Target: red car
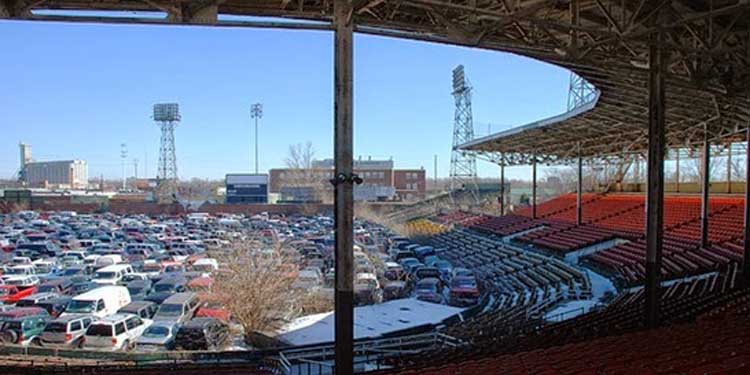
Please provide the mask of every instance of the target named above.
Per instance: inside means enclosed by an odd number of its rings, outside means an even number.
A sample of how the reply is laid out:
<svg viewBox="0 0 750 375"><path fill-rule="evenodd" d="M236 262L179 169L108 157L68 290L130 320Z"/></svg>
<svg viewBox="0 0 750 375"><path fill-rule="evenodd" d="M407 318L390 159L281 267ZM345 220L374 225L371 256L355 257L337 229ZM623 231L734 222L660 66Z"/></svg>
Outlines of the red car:
<svg viewBox="0 0 750 375"><path fill-rule="evenodd" d="M13 304L17 302L21 299L37 292L37 287L33 287L20 289L14 285L0 285L0 302L7 304Z"/></svg>
<svg viewBox="0 0 750 375"><path fill-rule="evenodd" d="M456 276L451 280L450 287L450 293L449 304L455 306L463 306L474 305L479 301L480 293L476 279L474 277L466 276Z"/></svg>

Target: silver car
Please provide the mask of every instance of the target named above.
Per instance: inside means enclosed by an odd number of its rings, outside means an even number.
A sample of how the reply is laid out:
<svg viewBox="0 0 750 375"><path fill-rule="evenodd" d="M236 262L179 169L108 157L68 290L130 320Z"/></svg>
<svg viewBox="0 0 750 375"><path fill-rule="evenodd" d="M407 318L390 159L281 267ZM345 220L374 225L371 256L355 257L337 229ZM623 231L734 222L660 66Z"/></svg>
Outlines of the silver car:
<svg viewBox="0 0 750 375"><path fill-rule="evenodd" d="M78 348L82 347L86 330L93 321L93 316L64 316L48 322L39 338L34 343L41 346L55 346L74 347Z"/></svg>
<svg viewBox="0 0 750 375"><path fill-rule="evenodd" d="M136 350L140 351L172 350L174 346L175 335L179 327L179 325L173 322L155 322L144 331L144 332L136 341Z"/></svg>

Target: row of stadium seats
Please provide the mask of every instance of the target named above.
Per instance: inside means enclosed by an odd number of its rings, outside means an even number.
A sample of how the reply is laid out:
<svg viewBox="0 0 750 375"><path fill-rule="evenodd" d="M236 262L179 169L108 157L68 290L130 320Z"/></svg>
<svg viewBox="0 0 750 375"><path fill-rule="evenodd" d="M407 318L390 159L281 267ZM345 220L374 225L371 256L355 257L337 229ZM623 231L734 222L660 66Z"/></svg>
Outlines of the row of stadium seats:
<svg viewBox="0 0 750 375"><path fill-rule="evenodd" d="M715 350L702 351L723 358L718 364L738 353L746 353L750 360L750 351L745 344L750 337L750 325L745 317L750 308L750 289L737 289L737 265L733 264L721 273L714 273L668 283L662 287L662 313L664 324L671 326L657 330L645 331L642 323L644 300L643 289L635 289L620 295L605 308L559 323L535 324L527 319L525 329L516 322L525 319L524 314L509 310L507 315L513 318L487 322L485 326L476 328L462 337L471 343L466 347L455 349L442 349L435 353L405 358L396 367L406 367L419 373L475 373L466 371L474 363L492 361L502 358L527 358L521 361L530 365L527 369L530 373L542 373L546 366L557 366L564 362L571 371L563 373L578 373L603 356L609 360L624 342L642 347L656 343L663 345L673 345L669 337L662 341L656 338L669 332L677 332L681 335L691 331L697 341L709 340L713 343L731 342L737 333L745 329L746 341L737 341L732 344L743 344L742 349L734 354L719 353ZM506 373L515 366L502 364L476 373ZM689 357L697 351L689 349L692 341L688 340L685 354L682 347L671 352L674 357ZM545 353L567 355L570 359L539 362L534 358L546 358ZM626 355L615 363L618 367L633 360ZM713 329L719 326L734 327L728 330L714 332L722 338L714 337ZM449 334L459 335L464 332L453 327L444 331ZM661 360L655 360L649 356L640 356L652 364L661 364ZM583 352L589 357L583 362L579 347L591 348ZM742 321L739 326L733 321L726 323L726 319L738 319ZM655 357L661 357L662 350L654 350ZM654 339L637 343L646 336ZM594 350L603 343L613 344ZM681 325L698 320L698 324ZM677 367L672 365L664 368L672 370ZM638 371L625 373L643 373Z"/></svg>
<svg viewBox="0 0 750 375"><path fill-rule="evenodd" d="M392 369L379 374L423 375L484 374L646 374L678 373L685 374L746 374L750 366L750 347L746 344L750 339L750 322L745 317L750 308L750 301L744 300L714 317L694 323L688 323L652 330L635 332L543 349L503 355L496 355L450 362L441 361L442 365L412 366L406 369Z"/></svg>

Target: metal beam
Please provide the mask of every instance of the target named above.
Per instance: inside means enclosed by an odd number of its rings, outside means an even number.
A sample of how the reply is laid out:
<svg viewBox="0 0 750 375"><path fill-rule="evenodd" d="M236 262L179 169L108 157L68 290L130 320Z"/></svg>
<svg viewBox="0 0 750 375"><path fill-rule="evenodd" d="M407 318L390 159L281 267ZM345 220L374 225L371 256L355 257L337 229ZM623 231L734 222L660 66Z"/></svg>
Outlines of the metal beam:
<svg viewBox="0 0 750 375"><path fill-rule="evenodd" d="M675 157L676 166L675 179L675 185L676 192L680 193L680 151L678 148Z"/></svg>
<svg viewBox="0 0 750 375"><path fill-rule="evenodd" d="M500 213L502 217L505 213L505 183L504 185L505 177L505 166L504 157L501 157L500 170L500 206Z"/></svg>
<svg viewBox="0 0 750 375"><path fill-rule="evenodd" d="M577 181L576 214L576 223L579 227L582 223L582 173L583 163L580 151L580 142L578 145L577 171Z"/></svg>
<svg viewBox="0 0 750 375"><path fill-rule="evenodd" d="M732 178L731 173L732 175L732 144L731 139L728 144L727 151L727 193L730 194L732 193Z"/></svg>
<svg viewBox="0 0 750 375"><path fill-rule="evenodd" d="M743 250L743 280L745 285L750 285L750 126L746 130L746 142L745 166L746 170L745 187L744 213Z"/></svg>
<svg viewBox="0 0 750 375"><path fill-rule="evenodd" d="M534 154L532 161L532 197L531 201L532 207L532 219L537 219L537 166L536 155Z"/></svg>
<svg viewBox="0 0 750 375"><path fill-rule="evenodd" d="M663 227L664 179L665 129L665 73L666 57L661 47L664 41L664 31L658 31L651 36L650 40L649 61L649 123L647 187L646 228L646 247L645 316L645 322L648 327L658 327L660 320L660 288L662 253Z"/></svg>
<svg viewBox="0 0 750 375"><path fill-rule="evenodd" d="M701 193L701 246L705 248L708 244L709 226L709 202L710 180L710 154L711 146L707 133L703 145L702 161L701 168L703 173L701 186L702 188Z"/></svg>
<svg viewBox="0 0 750 375"><path fill-rule="evenodd" d="M335 229L335 283L335 375L353 375L353 223L353 138L353 25L351 17L352 5L350 0L334 0L334 112L335 122L334 145L335 167L334 213Z"/></svg>

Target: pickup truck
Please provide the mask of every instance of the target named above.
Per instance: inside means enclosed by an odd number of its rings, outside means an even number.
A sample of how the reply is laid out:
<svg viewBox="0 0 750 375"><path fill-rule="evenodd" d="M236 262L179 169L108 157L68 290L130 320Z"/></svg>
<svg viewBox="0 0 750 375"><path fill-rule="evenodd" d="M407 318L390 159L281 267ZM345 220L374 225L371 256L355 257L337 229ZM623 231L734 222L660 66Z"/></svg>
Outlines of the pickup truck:
<svg viewBox="0 0 750 375"><path fill-rule="evenodd" d="M37 287L24 288L20 289L14 285L0 285L0 302L7 304L13 304L17 302L21 299L37 292Z"/></svg>

